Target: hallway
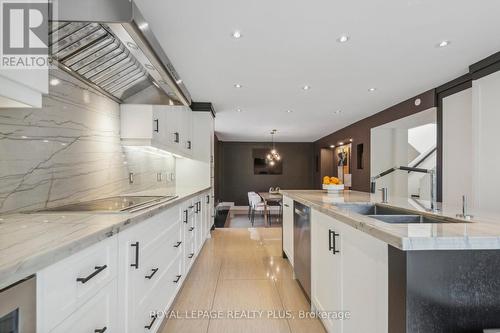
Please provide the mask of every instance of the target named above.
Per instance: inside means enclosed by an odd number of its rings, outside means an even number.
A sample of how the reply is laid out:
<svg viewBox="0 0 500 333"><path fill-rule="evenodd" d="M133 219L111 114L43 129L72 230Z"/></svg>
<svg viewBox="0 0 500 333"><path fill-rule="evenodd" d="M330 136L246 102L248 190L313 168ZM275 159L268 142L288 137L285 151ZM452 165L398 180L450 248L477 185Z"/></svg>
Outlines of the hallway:
<svg viewBox="0 0 500 333"><path fill-rule="evenodd" d="M309 311L309 305L298 284L293 278L292 269L288 262L281 257L281 228L272 228L238 229L227 228L214 230L212 238L207 241L180 293L172 308L179 318L169 318L162 333L224 333L251 333L255 332L264 333L321 333L325 331L318 319L298 319L300 311ZM252 318L238 319L228 318L231 310L235 317L237 311L245 311L241 316L256 316ZM206 313L222 313L226 318L209 318ZM208 311L199 316L193 315L192 311Z"/></svg>

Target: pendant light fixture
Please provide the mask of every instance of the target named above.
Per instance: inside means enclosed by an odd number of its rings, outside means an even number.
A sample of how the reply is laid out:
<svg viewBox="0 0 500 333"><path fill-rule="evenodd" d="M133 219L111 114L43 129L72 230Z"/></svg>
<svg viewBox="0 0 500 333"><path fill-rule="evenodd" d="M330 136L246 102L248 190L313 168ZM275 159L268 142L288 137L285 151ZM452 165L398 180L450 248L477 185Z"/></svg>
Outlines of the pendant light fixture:
<svg viewBox="0 0 500 333"><path fill-rule="evenodd" d="M271 166L274 166L277 162L281 161L281 157L280 155L275 148L274 135L276 135L277 131L276 129L273 129L270 133L272 137L272 147L268 154L267 153L266 159L267 163Z"/></svg>

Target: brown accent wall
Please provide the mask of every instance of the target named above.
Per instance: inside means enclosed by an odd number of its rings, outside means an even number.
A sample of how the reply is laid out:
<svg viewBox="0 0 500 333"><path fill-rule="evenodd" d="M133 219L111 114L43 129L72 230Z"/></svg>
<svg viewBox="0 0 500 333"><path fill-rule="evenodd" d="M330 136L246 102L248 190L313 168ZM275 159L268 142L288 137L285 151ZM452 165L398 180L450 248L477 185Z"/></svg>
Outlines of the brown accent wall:
<svg viewBox="0 0 500 333"><path fill-rule="evenodd" d="M370 188L370 142L371 128L373 128L395 120L400 119L436 106L436 96L435 89L432 89L380 112L355 123L320 139L314 143L314 147L315 155L312 160L320 160L316 158L320 155L321 148L327 148L331 145L341 142L345 142L349 139L353 138L352 163L352 178L353 190L369 192ZM315 168L314 173L314 188L321 188L321 166ZM357 152L358 144L363 144L362 169L358 169L358 156ZM414 102L416 98L421 98L421 104L417 107Z"/></svg>
<svg viewBox="0 0 500 333"><path fill-rule="evenodd" d="M217 185L220 201L233 202L237 205L248 205L247 193L250 191L268 191L270 187L274 187L278 186L283 189L313 189L314 153L314 143L276 143L276 148L283 159L283 171L282 175L255 175L254 170L252 152L254 148L265 148L270 149L271 143L245 142L219 142L216 164L218 170Z"/></svg>

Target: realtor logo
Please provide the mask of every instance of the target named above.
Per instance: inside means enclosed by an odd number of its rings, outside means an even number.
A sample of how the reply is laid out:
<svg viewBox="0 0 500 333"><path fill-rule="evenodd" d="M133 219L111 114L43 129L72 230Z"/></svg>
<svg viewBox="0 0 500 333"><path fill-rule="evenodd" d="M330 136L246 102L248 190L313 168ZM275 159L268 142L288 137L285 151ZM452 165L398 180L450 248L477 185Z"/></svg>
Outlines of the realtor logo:
<svg viewBox="0 0 500 333"><path fill-rule="evenodd" d="M34 68L47 68L48 62L49 28L49 16L51 12L51 4L46 0L0 0L0 8L2 21L1 28L2 47L1 52L1 68L21 69Z"/></svg>

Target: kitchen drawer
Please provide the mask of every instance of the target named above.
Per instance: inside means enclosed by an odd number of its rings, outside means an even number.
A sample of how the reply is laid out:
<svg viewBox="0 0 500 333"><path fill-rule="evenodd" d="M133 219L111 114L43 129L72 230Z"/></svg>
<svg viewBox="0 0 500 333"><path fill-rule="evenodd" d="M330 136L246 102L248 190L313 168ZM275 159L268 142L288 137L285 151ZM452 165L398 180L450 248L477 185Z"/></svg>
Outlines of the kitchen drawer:
<svg viewBox="0 0 500 333"><path fill-rule="evenodd" d="M133 320L130 326L134 328L129 331L134 333L139 332L149 333L157 331L161 323L164 318L160 316L155 320L152 314L167 310L172 303L183 281L184 276L182 274L182 256L178 255L170 264L166 271L155 286L146 297L143 298L144 302L141 304L136 304L136 313L132 316Z"/></svg>
<svg viewBox="0 0 500 333"><path fill-rule="evenodd" d="M117 256L118 243L116 236L100 242L57 263L52 265L37 273L37 307L38 333L48 332L77 310L81 308L83 304L93 297L106 285L116 277L118 261Z"/></svg>
<svg viewBox="0 0 500 333"><path fill-rule="evenodd" d="M195 240L193 236L192 238L191 238L185 242L184 247L184 267L184 271L187 275L197 255L195 247Z"/></svg>
<svg viewBox="0 0 500 333"><path fill-rule="evenodd" d="M117 331L116 327L118 314L117 307L117 284L115 279L102 289L86 303L81 306L78 310L69 317L61 324L56 327L51 333L89 333L93 332L104 333L113 333Z"/></svg>

